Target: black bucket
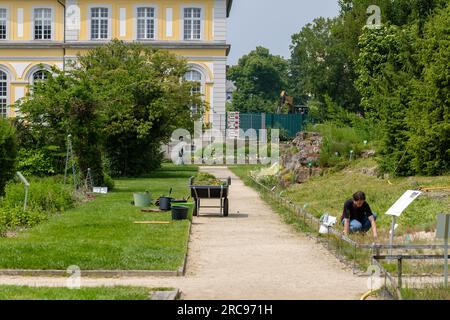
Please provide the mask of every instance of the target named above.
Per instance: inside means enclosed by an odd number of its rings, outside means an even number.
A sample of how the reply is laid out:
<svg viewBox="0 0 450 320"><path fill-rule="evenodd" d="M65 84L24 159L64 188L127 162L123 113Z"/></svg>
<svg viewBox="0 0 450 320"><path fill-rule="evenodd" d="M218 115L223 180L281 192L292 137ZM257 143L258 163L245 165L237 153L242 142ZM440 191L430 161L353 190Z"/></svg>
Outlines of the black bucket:
<svg viewBox="0 0 450 320"><path fill-rule="evenodd" d="M172 209L172 219L175 220L184 220L188 218L188 214L189 208L184 206L173 206Z"/></svg>
<svg viewBox="0 0 450 320"><path fill-rule="evenodd" d="M171 210L171 202L173 199L174 198L165 197L161 197L159 200L159 206L160 210L167 211Z"/></svg>

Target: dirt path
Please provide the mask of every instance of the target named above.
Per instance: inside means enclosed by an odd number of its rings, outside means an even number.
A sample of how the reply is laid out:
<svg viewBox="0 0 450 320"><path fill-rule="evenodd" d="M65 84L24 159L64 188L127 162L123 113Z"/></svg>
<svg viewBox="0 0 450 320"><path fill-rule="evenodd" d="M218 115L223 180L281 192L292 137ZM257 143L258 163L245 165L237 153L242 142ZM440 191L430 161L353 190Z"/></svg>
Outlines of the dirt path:
<svg viewBox="0 0 450 320"><path fill-rule="evenodd" d="M220 178L232 177L230 200L230 215L227 219L214 214L210 214L204 209L194 221L189 249L186 278L162 278L148 277L142 278L82 279L82 285L87 286L108 285L134 285L154 287L179 287L183 293L182 299L356 299L367 290L366 279L355 276L320 245L300 234L296 233L288 226L282 223L280 219L253 189L245 186L241 180L226 168L208 167L200 170L209 172ZM64 278L28 277L10 277L2 276L0 280L0 284L20 284L50 286L64 286L66 282ZM209 209L210 213L219 210Z"/></svg>

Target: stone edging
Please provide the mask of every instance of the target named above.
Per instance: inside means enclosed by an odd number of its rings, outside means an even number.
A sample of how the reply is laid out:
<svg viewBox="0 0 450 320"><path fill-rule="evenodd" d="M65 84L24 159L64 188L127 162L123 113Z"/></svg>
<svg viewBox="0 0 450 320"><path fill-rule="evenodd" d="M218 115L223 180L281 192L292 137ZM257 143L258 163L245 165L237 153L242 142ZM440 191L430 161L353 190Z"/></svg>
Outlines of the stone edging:
<svg viewBox="0 0 450 320"><path fill-rule="evenodd" d="M151 300L179 300L181 296L181 291L178 289L174 291L155 291L151 296Z"/></svg>
<svg viewBox="0 0 450 320"><path fill-rule="evenodd" d="M188 257L189 243L191 235L192 227L192 223L193 222L189 221L189 225L188 238L186 244L185 256L184 259L183 264L178 270L177 275L180 276L185 276L186 271L187 259Z"/></svg>

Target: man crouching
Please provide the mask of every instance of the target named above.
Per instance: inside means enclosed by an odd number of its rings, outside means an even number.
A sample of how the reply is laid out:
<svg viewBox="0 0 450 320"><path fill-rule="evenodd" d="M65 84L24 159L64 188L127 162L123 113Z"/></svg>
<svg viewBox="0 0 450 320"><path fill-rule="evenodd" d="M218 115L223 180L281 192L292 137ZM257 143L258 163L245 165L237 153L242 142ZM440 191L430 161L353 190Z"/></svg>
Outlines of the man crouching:
<svg viewBox="0 0 450 320"><path fill-rule="evenodd" d="M344 205L343 214L341 218L341 222L344 226L344 234L348 235L349 233L362 232L364 233L368 231L372 228L373 232L374 239L377 239L378 235L377 233L376 218L376 214L373 213L369 205L366 201L366 197L364 192L359 191L354 194L352 199L347 200Z"/></svg>

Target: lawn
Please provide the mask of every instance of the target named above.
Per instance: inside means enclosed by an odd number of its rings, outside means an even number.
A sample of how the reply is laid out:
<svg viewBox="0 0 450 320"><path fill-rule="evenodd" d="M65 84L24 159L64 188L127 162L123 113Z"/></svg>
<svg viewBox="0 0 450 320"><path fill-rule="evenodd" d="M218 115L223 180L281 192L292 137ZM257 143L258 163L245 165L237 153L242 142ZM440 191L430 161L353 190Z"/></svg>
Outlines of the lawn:
<svg viewBox="0 0 450 320"><path fill-rule="evenodd" d="M15 238L0 238L0 269L47 269L64 270L73 264L85 270L177 270L183 263L189 234L189 221L172 222L170 213L141 213L140 209L131 205L133 192L149 191L154 199L168 194L170 187L173 187L172 197L183 197L189 195L188 178L197 173L197 168L192 166L178 167L166 164L163 168L143 178L117 180L115 190L107 195L100 195L93 201L59 215L53 216L47 221L31 229L19 233ZM145 220L170 221L169 225L155 225L136 224L132 222Z"/></svg>
<svg viewBox="0 0 450 320"><path fill-rule="evenodd" d="M150 300L153 289L138 287L99 287L74 289L55 287L39 287L17 286L0 286L0 300Z"/></svg>

